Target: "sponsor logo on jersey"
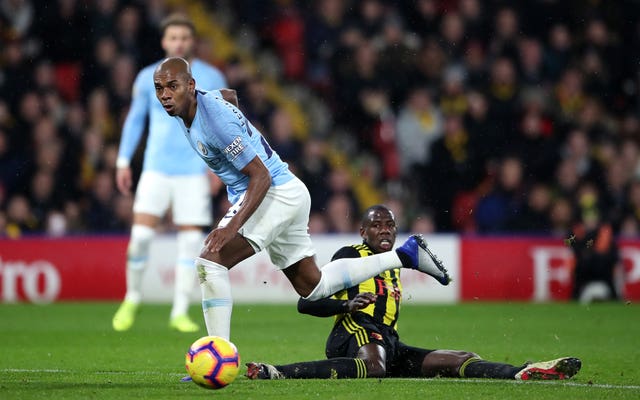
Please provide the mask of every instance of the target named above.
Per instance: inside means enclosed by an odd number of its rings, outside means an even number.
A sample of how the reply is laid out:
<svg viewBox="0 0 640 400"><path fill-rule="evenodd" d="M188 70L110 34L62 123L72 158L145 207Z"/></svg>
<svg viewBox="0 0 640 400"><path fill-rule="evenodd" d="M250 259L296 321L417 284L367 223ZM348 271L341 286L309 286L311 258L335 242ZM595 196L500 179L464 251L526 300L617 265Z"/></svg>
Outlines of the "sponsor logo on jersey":
<svg viewBox="0 0 640 400"><path fill-rule="evenodd" d="M198 141L197 142L197 146L199 150L202 154L206 156L208 154L208 150L207 149L202 142Z"/></svg>
<svg viewBox="0 0 640 400"><path fill-rule="evenodd" d="M232 159L234 159L243 151L245 147L242 141L241 137L236 137L231 144L230 144L224 149L224 153L230 155Z"/></svg>

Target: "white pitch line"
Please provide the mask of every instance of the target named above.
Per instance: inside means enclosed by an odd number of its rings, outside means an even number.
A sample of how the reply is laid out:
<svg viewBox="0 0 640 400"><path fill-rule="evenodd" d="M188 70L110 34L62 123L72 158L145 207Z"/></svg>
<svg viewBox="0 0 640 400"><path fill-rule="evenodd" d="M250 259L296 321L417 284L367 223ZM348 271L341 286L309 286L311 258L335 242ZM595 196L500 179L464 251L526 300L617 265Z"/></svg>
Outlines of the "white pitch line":
<svg viewBox="0 0 640 400"><path fill-rule="evenodd" d="M582 383L567 381L550 380L544 381L537 380L524 382L524 381L492 379L475 379L471 378L467 379L455 378L432 378L428 379L420 378L402 378L404 379L416 381L422 381L427 380L434 383L440 382L445 383L450 382L479 384L485 384L489 383L502 384L529 385L533 384L546 385L558 385L579 387L592 388L616 389L635 390L640 390L640 385L625 385L586 383Z"/></svg>
<svg viewBox="0 0 640 400"><path fill-rule="evenodd" d="M428 379L420 378L399 378L400 380L423 381L427 381L431 383L445 383L452 382L470 384L505 384L528 385L536 384L541 385L557 385L587 388L615 389L632 390L640 390L640 385L624 385L588 383L582 383L567 381L529 381L525 382L510 380L486 379L482 379L438 378L432 378ZM92 374L105 375L164 375L182 377L187 373L165 373L149 371L96 371ZM80 371L60 369L15 369L9 368L7 369L0 369L0 373L77 373Z"/></svg>

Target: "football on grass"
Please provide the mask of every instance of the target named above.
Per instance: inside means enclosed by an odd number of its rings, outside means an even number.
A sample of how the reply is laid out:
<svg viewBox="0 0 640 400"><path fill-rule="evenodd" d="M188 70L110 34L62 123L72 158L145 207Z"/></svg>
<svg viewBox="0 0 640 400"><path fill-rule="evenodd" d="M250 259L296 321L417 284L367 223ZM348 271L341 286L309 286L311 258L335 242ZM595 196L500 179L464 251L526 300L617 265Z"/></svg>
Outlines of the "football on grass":
<svg viewBox="0 0 640 400"><path fill-rule="evenodd" d="M190 347L185 356L185 366L193 382L205 388L212 389L219 389L228 385L233 382L239 373L240 359L236 346L229 341L221 337L215 336L205 336L195 341Z"/></svg>

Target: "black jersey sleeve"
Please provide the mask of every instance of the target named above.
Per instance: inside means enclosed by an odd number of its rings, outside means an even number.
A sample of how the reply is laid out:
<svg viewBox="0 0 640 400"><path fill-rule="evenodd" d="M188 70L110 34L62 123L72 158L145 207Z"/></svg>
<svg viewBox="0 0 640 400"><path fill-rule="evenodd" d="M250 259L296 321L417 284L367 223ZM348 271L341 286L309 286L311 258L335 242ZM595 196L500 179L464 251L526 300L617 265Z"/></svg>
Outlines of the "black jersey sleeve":
<svg viewBox="0 0 640 400"><path fill-rule="evenodd" d="M302 298L299 299L297 307L298 312L319 317L328 317L348 312L347 300L339 300L329 297L320 300L312 301ZM351 246L345 246L337 251L332 257L332 261L341 258L356 258L360 257L358 250Z"/></svg>
<svg viewBox="0 0 640 400"><path fill-rule="evenodd" d="M326 298L314 301L311 301L303 298L299 298L297 308L298 312L318 317L328 317L348 312L347 300L339 300L331 298Z"/></svg>

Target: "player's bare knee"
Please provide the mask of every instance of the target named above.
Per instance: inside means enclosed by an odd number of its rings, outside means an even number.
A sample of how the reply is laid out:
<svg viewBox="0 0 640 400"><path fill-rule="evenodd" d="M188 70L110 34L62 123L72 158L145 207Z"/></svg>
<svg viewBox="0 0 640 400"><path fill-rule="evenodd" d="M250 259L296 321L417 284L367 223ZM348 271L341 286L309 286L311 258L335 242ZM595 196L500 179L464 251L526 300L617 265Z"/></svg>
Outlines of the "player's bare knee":
<svg viewBox="0 0 640 400"><path fill-rule="evenodd" d="M425 377L441 376L446 377L458 377L460 369L468 360L481 358L477 354L469 351L449 350L436 350L429 353L423 360L422 371Z"/></svg>
<svg viewBox="0 0 640 400"><path fill-rule="evenodd" d="M460 359L462 363L463 363L472 358L478 359L482 358L479 355L473 352L465 351L460 351L459 354Z"/></svg>
<svg viewBox="0 0 640 400"><path fill-rule="evenodd" d="M386 376L386 368L385 364L383 360L364 360L367 367L367 377L372 378L382 378Z"/></svg>
<svg viewBox="0 0 640 400"><path fill-rule="evenodd" d="M128 244L127 253L129 258L136 259L148 257L150 247L152 240L155 235L155 231L151 228L143 225L135 225L132 227L130 240Z"/></svg>
<svg viewBox="0 0 640 400"><path fill-rule="evenodd" d="M210 257L211 253L205 246L201 251L199 255L200 258L207 259Z"/></svg>
<svg viewBox="0 0 640 400"><path fill-rule="evenodd" d="M310 289L306 287L302 288L298 287L294 287L294 288L299 296L303 298L307 299L312 292L312 289ZM316 300L318 299L314 299L312 300Z"/></svg>

